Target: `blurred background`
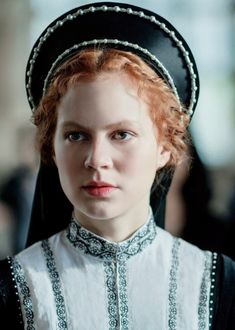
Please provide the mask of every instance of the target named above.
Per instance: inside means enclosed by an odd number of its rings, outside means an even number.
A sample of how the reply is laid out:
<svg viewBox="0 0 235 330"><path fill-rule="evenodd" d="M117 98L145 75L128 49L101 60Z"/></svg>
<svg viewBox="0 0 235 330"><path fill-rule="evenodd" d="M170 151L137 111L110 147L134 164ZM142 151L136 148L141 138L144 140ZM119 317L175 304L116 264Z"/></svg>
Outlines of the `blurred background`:
<svg viewBox="0 0 235 330"><path fill-rule="evenodd" d="M177 169L167 201L166 228L175 235L180 236L202 248L220 251L235 258L235 107L235 0L190 0L132 0L122 1L118 2L126 2L152 10L170 20L181 33L189 44L195 56L201 80L201 92L197 110L192 120L191 131L193 145L189 151L194 160L191 165L191 172L188 171L189 164L183 164ZM26 238L35 182L38 160L33 148L34 127L30 124L30 109L27 102L24 84L25 67L29 53L37 37L50 22L65 11L90 2L78 0L0 0L0 195L0 258L19 252L24 246Z"/></svg>

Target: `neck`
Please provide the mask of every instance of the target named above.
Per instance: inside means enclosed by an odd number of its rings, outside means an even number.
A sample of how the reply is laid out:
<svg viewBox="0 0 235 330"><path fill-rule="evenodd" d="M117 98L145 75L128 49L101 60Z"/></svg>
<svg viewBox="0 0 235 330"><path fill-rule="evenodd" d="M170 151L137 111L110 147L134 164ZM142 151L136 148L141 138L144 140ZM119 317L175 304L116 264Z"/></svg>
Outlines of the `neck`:
<svg viewBox="0 0 235 330"><path fill-rule="evenodd" d="M100 236L107 240L118 243L123 241L129 238L132 234L146 223L148 219L149 205L150 204L146 203L145 207L138 207L130 210L124 214L119 216L103 220L91 218L76 210L74 212L75 217L83 227L99 236Z"/></svg>

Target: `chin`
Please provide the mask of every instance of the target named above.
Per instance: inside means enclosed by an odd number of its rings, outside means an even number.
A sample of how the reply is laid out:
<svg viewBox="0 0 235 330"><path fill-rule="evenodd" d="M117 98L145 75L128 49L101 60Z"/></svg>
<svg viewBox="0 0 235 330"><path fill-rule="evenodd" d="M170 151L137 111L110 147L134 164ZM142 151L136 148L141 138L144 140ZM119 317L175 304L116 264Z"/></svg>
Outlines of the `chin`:
<svg viewBox="0 0 235 330"><path fill-rule="evenodd" d="M120 215L120 212L115 212L115 210L111 210L110 207L104 206L106 207L97 206L93 206L91 207L87 207L81 208L83 207L78 207L76 208L78 215L78 221L79 219L79 213L81 217L83 215L86 217L92 220L108 220L116 217Z"/></svg>

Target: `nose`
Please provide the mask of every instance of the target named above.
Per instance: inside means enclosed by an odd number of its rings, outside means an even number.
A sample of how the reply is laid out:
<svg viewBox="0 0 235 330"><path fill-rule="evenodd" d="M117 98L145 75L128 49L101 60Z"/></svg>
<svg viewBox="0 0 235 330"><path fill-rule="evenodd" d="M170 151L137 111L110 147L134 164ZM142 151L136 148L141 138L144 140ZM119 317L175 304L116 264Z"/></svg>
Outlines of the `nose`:
<svg viewBox="0 0 235 330"><path fill-rule="evenodd" d="M112 160L110 147L106 141L100 140L97 139L91 143L90 144L88 149L87 152L84 163L85 168L90 169L96 169L94 170L101 169L107 169L112 167Z"/></svg>

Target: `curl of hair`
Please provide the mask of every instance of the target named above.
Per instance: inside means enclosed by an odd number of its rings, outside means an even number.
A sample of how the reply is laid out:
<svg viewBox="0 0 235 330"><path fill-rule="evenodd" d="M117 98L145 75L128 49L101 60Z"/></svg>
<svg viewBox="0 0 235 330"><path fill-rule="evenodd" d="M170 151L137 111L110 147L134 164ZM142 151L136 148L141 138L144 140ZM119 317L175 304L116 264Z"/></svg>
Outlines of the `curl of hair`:
<svg viewBox="0 0 235 330"><path fill-rule="evenodd" d="M53 144L57 121L57 109L61 99L66 93L69 88L74 86L81 81L92 81L100 74L106 72L123 74L127 77L130 84L134 85L140 97L148 104L151 117L157 128L159 138L163 143L166 150L169 150L171 155L166 167L168 169L174 168L187 154L187 149L188 139L187 128L189 121L189 117L171 90L163 80L157 75L155 71L136 55L129 52L113 49L85 49L74 55L66 61L56 70L47 90L35 112L32 117L33 123L37 126L36 143L36 147L41 155L42 161L49 163L53 161L54 151Z"/></svg>

